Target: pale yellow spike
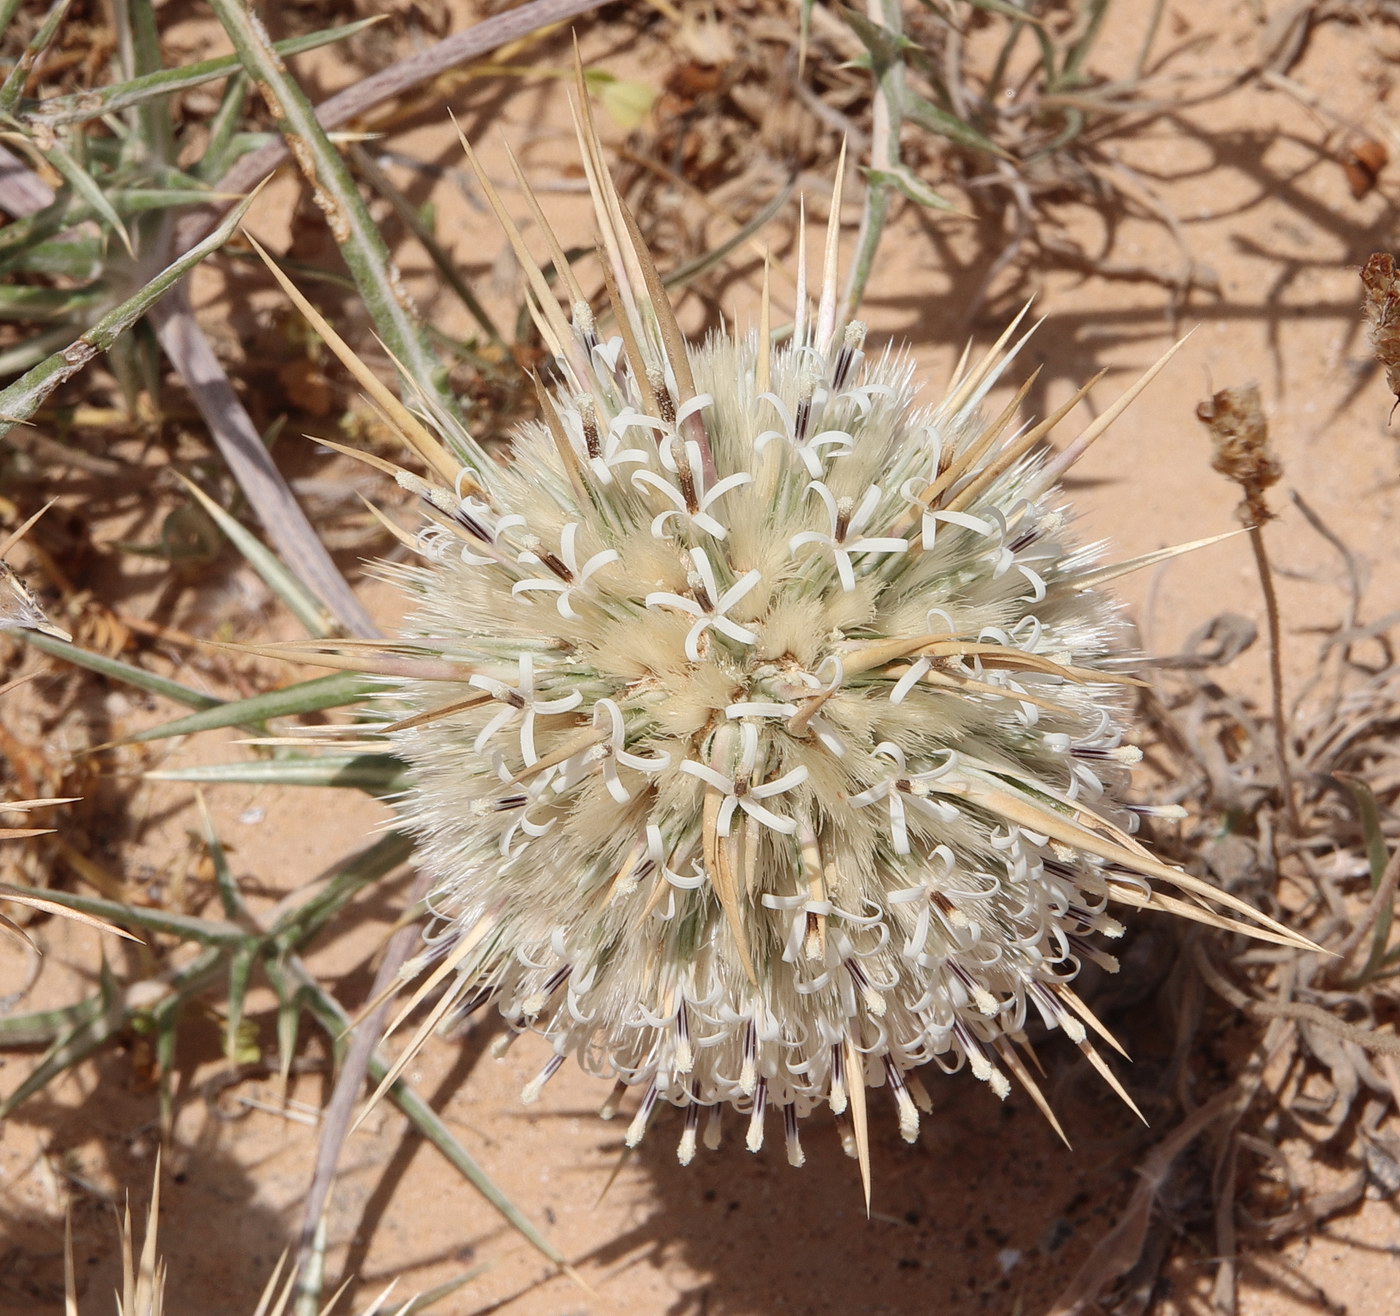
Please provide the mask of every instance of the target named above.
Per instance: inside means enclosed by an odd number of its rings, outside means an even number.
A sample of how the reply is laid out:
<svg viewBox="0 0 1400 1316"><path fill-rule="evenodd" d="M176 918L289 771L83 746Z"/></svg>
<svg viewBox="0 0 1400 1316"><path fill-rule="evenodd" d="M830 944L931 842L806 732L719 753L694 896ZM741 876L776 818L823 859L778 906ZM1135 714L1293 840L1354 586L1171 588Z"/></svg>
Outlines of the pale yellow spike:
<svg viewBox="0 0 1400 1316"><path fill-rule="evenodd" d="M126 1307L133 1307L135 1279L135 1264L132 1246L133 1230L129 1198L128 1194L119 1228L119 1238L122 1256L122 1287Z"/></svg>
<svg viewBox="0 0 1400 1316"><path fill-rule="evenodd" d="M761 834L759 826L747 818L743 823L743 844L742 848L743 872L742 888L746 897L754 897L757 893L757 876L758 853Z"/></svg>
<svg viewBox="0 0 1400 1316"><path fill-rule="evenodd" d="M948 387L949 394L955 393L960 387L968 368L974 340L970 338L965 341L964 346L950 376Z"/></svg>
<svg viewBox="0 0 1400 1316"><path fill-rule="evenodd" d="M994 1044L997 1053L1037 1106L1046 1120L1067 1148L1071 1145L1063 1128L1032 1074L1007 1038L1001 1036Z"/></svg>
<svg viewBox="0 0 1400 1316"><path fill-rule="evenodd" d="M619 210L634 252L641 268L651 307L669 362L675 375L677 394L675 401L677 409L694 398L697 392L686 343L658 270L630 210L617 198ZM717 474L707 432L700 414L694 411L683 421L682 432L699 446L707 483L715 482Z"/></svg>
<svg viewBox="0 0 1400 1316"><path fill-rule="evenodd" d="M4 557L24 536L34 525L56 502L57 498L51 499L13 531L0 544L0 560Z"/></svg>
<svg viewBox="0 0 1400 1316"><path fill-rule="evenodd" d="M805 212L805 197L799 195L799 216L797 232L797 281L795 297L794 326L791 342L796 347L803 347L809 310L806 231Z"/></svg>
<svg viewBox="0 0 1400 1316"><path fill-rule="evenodd" d="M964 408L999 363L1005 349L1030 309L1032 303L1028 300L993 345L965 378L961 378L953 394L939 410L948 414L956 414Z"/></svg>
<svg viewBox="0 0 1400 1316"><path fill-rule="evenodd" d="M996 685L956 672L939 672L934 670L925 674L923 682L942 688L963 690L1030 704L1048 711L1063 715L1068 714L1065 706L1050 699ZM886 674L892 677L899 677L908 668L893 668Z"/></svg>
<svg viewBox="0 0 1400 1316"><path fill-rule="evenodd" d="M494 919L487 917L478 921L465 936L461 938L441 964L416 988L412 996L386 1028L380 1040L385 1041L393 1034L432 991L453 973L495 927ZM397 994L408 984L401 979L380 993L373 1002L363 1008L351 1025L356 1026L384 1001ZM473 985L465 985L459 992L449 994L449 1000L458 1001L473 989Z"/></svg>
<svg viewBox="0 0 1400 1316"><path fill-rule="evenodd" d="M357 652L347 646L348 652L321 652L292 643L257 645L201 640L201 644L215 648L318 667L413 679L464 682L475 670L441 660L383 657ZM382 650L391 647L381 644L376 647Z"/></svg>
<svg viewBox="0 0 1400 1316"><path fill-rule="evenodd" d="M1057 983L1053 989L1056 995L1067 1004L1076 1015L1103 1040L1126 1059L1130 1059L1129 1054L1113 1034L1090 1008L1073 990L1063 983Z"/></svg>
<svg viewBox="0 0 1400 1316"><path fill-rule="evenodd" d="M755 398L771 390L771 362L772 344L770 262L769 253L765 251L764 258L757 350Z"/></svg>
<svg viewBox="0 0 1400 1316"><path fill-rule="evenodd" d="M368 395L379 405L404 443L450 488L454 488L461 469L443 445L355 353L277 265L261 245L244 229L244 235L288 297Z"/></svg>
<svg viewBox="0 0 1400 1316"><path fill-rule="evenodd" d="M531 372L530 377L534 385L542 414L574 493L577 504L581 510L590 508L591 501L581 464L566 432L552 398L540 379Z"/></svg>
<svg viewBox="0 0 1400 1316"><path fill-rule="evenodd" d="M964 488L959 491L948 505L950 510L964 510L1002 474L1034 448L1089 392L1103 377L1107 370L1101 370L1065 403L1048 417L1034 426L1002 452Z"/></svg>
<svg viewBox="0 0 1400 1316"><path fill-rule="evenodd" d="M326 447L341 454L352 458L388 476L396 481L402 476L411 475L406 469L375 454L348 446L314 435L302 435L315 444Z"/></svg>
<svg viewBox="0 0 1400 1316"><path fill-rule="evenodd" d="M872 1184L866 1084L863 1058L850 1036L845 1039L845 1054L846 1086L866 1209L869 1216L871 1206Z"/></svg>
<svg viewBox="0 0 1400 1316"><path fill-rule="evenodd" d="M598 177L598 163L594 158L582 119L572 97L570 108L581 149L585 176L588 185L601 247L598 252L600 266L616 290L613 298L615 315L619 323L636 324L638 319L635 290L640 280L640 271L628 271L624 248L618 237L619 225L615 223Z"/></svg>
<svg viewBox="0 0 1400 1316"><path fill-rule="evenodd" d="M549 249L551 261L560 279L566 287L572 304L587 303L587 299L568 259L534 192L513 151L506 143L504 148L522 194L527 202L532 217L544 238Z"/></svg>
<svg viewBox="0 0 1400 1316"><path fill-rule="evenodd" d="M65 1295L64 1316L79 1316L73 1250L71 1199L65 1211L64 1250L64 1267Z"/></svg>
<svg viewBox="0 0 1400 1316"><path fill-rule="evenodd" d="M1123 1087L1103 1058L1087 1039L1077 1044L1081 1051L1119 1098L1128 1106L1145 1126L1150 1123L1135 1102Z"/></svg>
<svg viewBox="0 0 1400 1316"><path fill-rule="evenodd" d="M975 656L981 659L984 666L1022 670L1057 676L1077 684L1098 683L1130 685L1146 688L1148 683L1138 678L1116 673L1104 673L1093 669L1057 663L1046 656L1004 645L952 640L939 640L920 649L920 656L935 657Z"/></svg>
<svg viewBox="0 0 1400 1316"><path fill-rule="evenodd" d="M558 334L557 324L553 322L541 305L533 290L528 286L522 290L522 300L541 341L556 357L565 350L564 345L557 342Z"/></svg>
<svg viewBox="0 0 1400 1316"><path fill-rule="evenodd" d="M652 882L652 888L640 915L633 926L642 927L657 909L663 896L669 888L669 884L658 875Z"/></svg>
<svg viewBox="0 0 1400 1316"><path fill-rule="evenodd" d="M1248 532L1248 528L1239 528L1227 532L1161 549L1122 562L1106 565L1057 584L1054 590L1079 592L1097 587L1117 578L1219 543Z"/></svg>
<svg viewBox="0 0 1400 1316"><path fill-rule="evenodd" d="M718 834L718 817L723 798L720 792L711 786L706 786L702 811L702 842L705 867L713 890L730 926L744 971L752 984L757 986L758 980L752 961L740 907L736 879L726 843L729 839Z"/></svg>
<svg viewBox="0 0 1400 1316"><path fill-rule="evenodd" d="M572 338L570 327L541 269L530 252L518 227L509 214L475 151L453 116L453 124L459 141L498 223L504 231L545 318L547 327L546 343L556 355L564 356L568 354Z"/></svg>
<svg viewBox="0 0 1400 1316"><path fill-rule="evenodd" d="M449 991L434 1006L365 1104L351 1126L350 1134L356 1131L402 1074L449 1012L459 1003L462 993ZM405 1007L399 1017L406 1015L409 1007Z"/></svg>
<svg viewBox="0 0 1400 1316"><path fill-rule="evenodd" d="M647 838L643 835L637 838L618 866L613 877L602 891L603 900L599 903L610 904L622 897L629 889L629 881L638 864L646 853ZM644 981L655 981L652 964L648 963Z"/></svg>
<svg viewBox="0 0 1400 1316"><path fill-rule="evenodd" d="M1060 454L1055 458L1037 475L1024 496L1033 501L1043 492L1058 483L1065 471L1078 461L1093 443L1106 432L1177 354L1190 338L1189 332L1176 342L1150 367L1104 412L1098 417Z"/></svg>
<svg viewBox="0 0 1400 1316"><path fill-rule="evenodd" d="M1118 894L1119 888L1110 882L1110 889L1121 903L1135 904L1140 908L1154 909L1221 930L1240 934L1256 940L1297 949L1302 939L1279 934L1219 914L1201 905L1169 896L1159 890L1154 890L1150 899L1134 901ZM1318 949L1308 942L1307 949Z"/></svg>
<svg viewBox="0 0 1400 1316"><path fill-rule="evenodd" d="M593 728L588 728L531 764L523 768L509 779L512 784L519 784L607 740L607 733Z"/></svg>
<svg viewBox="0 0 1400 1316"><path fill-rule="evenodd" d="M944 631L888 640L840 654L844 676L849 678L905 657L934 643L948 638Z"/></svg>
<svg viewBox="0 0 1400 1316"><path fill-rule="evenodd" d="M815 346L818 353L826 353L835 330L838 296L838 268L840 217L847 147L847 141L843 138L836 167L833 192L827 226L823 266L823 278L817 318Z"/></svg>
<svg viewBox="0 0 1400 1316"><path fill-rule="evenodd" d="M996 789L975 778L967 777L958 782L940 781L939 792L959 796L1028 829L1150 877L1158 878L1205 900L1230 908L1255 921L1256 926L1238 928L1261 939L1323 953L1321 948L1227 891L1213 886L1185 872L1102 837L1058 811L1046 809L1017 794Z"/></svg>
<svg viewBox="0 0 1400 1316"><path fill-rule="evenodd" d="M397 541L411 552L420 553L422 549L416 537L401 527L356 489L356 495L371 514L385 530L389 532Z"/></svg>
<svg viewBox="0 0 1400 1316"><path fill-rule="evenodd" d="M80 923L97 931L114 935L140 945L145 945L142 939L97 917L30 893L23 887L0 881L0 899ZM0 839L16 839L53 833L55 829L18 829L0 829ZM25 942L30 939L19 930Z"/></svg>
<svg viewBox="0 0 1400 1316"><path fill-rule="evenodd" d="M642 271L623 236L625 230L619 206L619 198L604 156L594 117L580 52L575 39L575 95L570 100L570 108L583 154L583 161L597 217L605 244L616 263L616 269L626 304L635 318L637 312L636 299L642 286Z"/></svg>
<svg viewBox="0 0 1400 1316"><path fill-rule="evenodd" d="M134 1315L140 1312L159 1312L161 1308L161 1297L164 1286L164 1267L157 1255L161 1184L160 1180L162 1157L158 1147L154 1170L151 1201L149 1205L142 1249L135 1279L134 1291L128 1287L126 1309Z"/></svg>
<svg viewBox="0 0 1400 1316"><path fill-rule="evenodd" d="M1017 413L1040 373L1041 367L1037 367L1019 389L1002 413L962 452L954 456L946 468L936 476L919 496L918 503L930 508L945 492L976 467ZM898 536L907 535L919 522L921 514L911 507L896 520L891 533Z"/></svg>
<svg viewBox="0 0 1400 1316"><path fill-rule="evenodd" d="M382 729L382 734L393 734L411 729L491 702L495 697L484 691L471 696L419 713L391 724Z"/></svg>
<svg viewBox="0 0 1400 1316"><path fill-rule="evenodd" d="M624 349L645 414L655 417L659 416L659 403L650 380L650 363L636 335L635 323L623 301L612 263L599 255L605 286L623 342Z"/></svg>

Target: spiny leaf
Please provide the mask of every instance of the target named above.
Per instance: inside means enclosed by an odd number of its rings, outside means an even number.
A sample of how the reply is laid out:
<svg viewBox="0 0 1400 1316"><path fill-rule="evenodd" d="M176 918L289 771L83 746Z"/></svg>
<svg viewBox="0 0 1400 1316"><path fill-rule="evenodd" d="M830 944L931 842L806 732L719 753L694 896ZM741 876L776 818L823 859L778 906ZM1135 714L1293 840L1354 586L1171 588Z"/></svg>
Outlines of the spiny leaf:
<svg viewBox="0 0 1400 1316"><path fill-rule="evenodd" d="M355 755L291 756L281 759L194 766L146 773L147 779L208 785L217 783L356 788L375 795L386 795L402 789L405 783L406 767L402 760L391 754L359 754Z"/></svg>
<svg viewBox="0 0 1400 1316"><path fill-rule="evenodd" d="M180 480L272 591L279 597L313 637L324 638L333 633L334 628L325 608L313 592L270 550L250 531L193 482L176 472Z"/></svg>
<svg viewBox="0 0 1400 1316"><path fill-rule="evenodd" d="M349 672L311 679L260 695L220 704L205 711L185 716L139 732L116 743L143 743L230 726L253 726L274 718L300 715L354 704L382 688L381 684Z"/></svg>
<svg viewBox="0 0 1400 1316"><path fill-rule="evenodd" d="M182 255L142 288L106 315L62 352L55 354L0 392L0 437L4 437L17 424L29 419L56 388L77 373L100 353L109 350L120 337L190 270L223 244L239 223L254 199L255 192L233 209L206 239Z"/></svg>
<svg viewBox="0 0 1400 1316"><path fill-rule="evenodd" d="M21 104L16 116L20 121L38 125L56 125L90 120L138 105L153 98L176 93L240 72L241 66L237 56L227 56L151 73L109 86ZM272 48L281 56L294 55L352 37L383 20L382 14L355 22L276 42Z"/></svg>

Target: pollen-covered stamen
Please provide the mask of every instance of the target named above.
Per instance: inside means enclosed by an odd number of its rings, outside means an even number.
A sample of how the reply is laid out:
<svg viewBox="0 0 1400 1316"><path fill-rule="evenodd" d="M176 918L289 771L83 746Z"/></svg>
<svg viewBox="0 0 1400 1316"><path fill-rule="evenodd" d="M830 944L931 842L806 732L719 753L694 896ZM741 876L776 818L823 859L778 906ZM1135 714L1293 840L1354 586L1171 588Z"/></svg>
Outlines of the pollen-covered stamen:
<svg viewBox="0 0 1400 1316"><path fill-rule="evenodd" d="M806 442L810 431L816 382L814 376L808 375L803 378L793 422L793 441L800 449Z"/></svg>
<svg viewBox="0 0 1400 1316"><path fill-rule="evenodd" d="M1093 761L1108 761L1124 766L1134 766L1142 761L1143 755L1141 748L1135 745L1124 745L1110 748L1096 746L1071 744L1068 751L1077 758Z"/></svg>
<svg viewBox="0 0 1400 1316"><path fill-rule="evenodd" d="M454 493L405 471L398 471L395 478L400 487L417 496L436 514L435 519L439 524L451 529L459 540L465 537L469 544L461 549L461 559L469 565L487 565L502 559L495 545L500 534L511 528L524 525L524 518L517 515L494 517L489 506L480 499L461 493L465 472L459 472Z"/></svg>
<svg viewBox="0 0 1400 1316"><path fill-rule="evenodd" d="M683 1130L677 1149L677 1159L682 1166L689 1165L693 1160L697 1146L697 1138L701 1108L693 1091L691 1101L685 1108Z"/></svg>
<svg viewBox="0 0 1400 1316"><path fill-rule="evenodd" d="M919 1128L919 1114L902 1072L890 1056L886 1055L884 1059L887 1081L895 1098L901 1135L906 1142L912 1143L917 1140Z"/></svg>
<svg viewBox="0 0 1400 1316"><path fill-rule="evenodd" d="M723 1107L718 1103L710 1107L703 1136L703 1143L707 1149L713 1151L717 1150L721 1144L722 1134L722 1119Z"/></svg>
<svg viewBox="0 0 1400 1316"><path fill-rule="evenodd" d="M620 1079L615 1081L608 1095L599 1109L599 1118L606 1121L614 1119L628 1090L628 1084Z"/></svg>
<svg viewBox="0 0 1400 1316"><path fill-rule="evenodd" d="M565 1055L555 1054L547 1063L536 1077L526 1084L521 1093L522 1104L531 1104L537 1101L544 1087L564 1063Z"/></svg>
<svg viewBox="0 0 1400 1316"><path fill-rule="evenodd" d="M976 982L956 959L948 959L948 967L955 977L960 981L979 1012L989 1018L995 1018L1000 1011L1000 1007L994 996L982 985Z"/></svg>
<svg viewBox="0 0 1400 1316"><path fill-rule="evenodd" d="M648 1087L640 1107L629 1126L624 1139L625 1145L630 1148L636 1147L641 1141L657 1101L659 1093L657 1083L654 1079Z"/></svg>
<svg viewBox="0 0 1400 1316"><path fill-rule="evenodd" d="M596 321L591 308L586 301L578 300L572 305L572 319L574 330L586 352L591 355L594 349L600 346L596 328Z"/></svg>
<svg viewBox="0 0 1400 1316"><path fill-rule="evenodd" d="M821 479L824 474L825 455L829 449L832 456L849 455L855 448L854 436L846 430L824 430L804 441L799 441L797 422L784 400L775 393L764 392L757 401L765 402L777 413L783 428L763 430L752 442L755 455L761 457L769 445L776 441L786 440L814 480ZM810 417L805 424L810 429Z"/></svg>
<svg viewBox="0 0 1400 1316"><path fill-rule="evenodd" d="M746 1094L754 1094L758 1079L757 1070L757 1030L755 1022L751 1019L746 1022L742 1046L741 1071L739 1085L741 1091Z"/></svg>
<svg viewBox="0 0 1400 1316"><path fill-rule="evenodd" d="M574 579L574 572L553 553L545 548L542 541L537 536L529 536L522 541L524 550L519 556L518 560L526 563L543 565L562 581L570 584ZM529 587L526 582L521 582L515 588Z"/></svg>
<svg viewBox="0 0 1400 1316"><path fill-rule="evenodd" d="M861 349L864 343L867 327L864 322L857 320L849 323L844 330L842 343L837 355L832 374L832 388L835 393L841 393L854 372L858 367L864 355Z"/></svg>
<svg viewBox="0 0 1400 1316"><path fill-rule="evenodd" d="M758 585L762 577L757 569L746 572L732 585L720 593L713 568L704 549L697 547L689 550L695 580L691 583L700 601L663 590L645 595L644 603L647 608L668 607L682 611L697 619L686 637L685 650L692 663L701 661L699 642L702 636L712 628L734 641L747 645L757 642L758 632L732 621L726 614Z"/></svg>
<svg viewBox="0 0 1400 1316"><path fill-rule="evenodd" d="M598 426L594 399L590 395L582 394L575 399L575 406L579 414L586 452L591 461L602 457L602 445Z"/></svg>
<svg viewBox="0 0 1400 1316"><path fill-rule="evenodd" d="M784 1131L788 1163L794 1167L800 1167L805 1164L805 1155L802 1149L799 1138L797 1108L793 1103L783 1105Z"/></svg>
<svg viewBox="0 0 1400 1316"><path fill-rule="evenodd" d="M520 1005L521 1014L526 1017L534 1017L542 1012L555 992L568 980L572 971L572 965L564 965L554 971L540 988L523 999Z"/></svg>
<svg viewBox="0 0 1400 1316"><path fill-rule="evenodd" d="M854 959L848 959L843 962L845 968L854 983L867 1010L876 1017L883 1017L887 1010L887 1003L884 996L875 988L862 968Z"/></svg>
<svg viewBox="0 0 1400 1316"><path fill-rule="evenodd" d="M754 1096L753 1105L746 1137L746 1146L749 1151L755 1153L761 1150L764 1139L764 1118L766 1110L768 1085L766 1078L759 1078Z"/></svg>
<svg viewBox="0 0 1400 1316"><path fill-rule="evenodd" d="M675 1068L679 1074L689 1074L694 1066L694 1053L690 1037L688 1011L683 1000L678 1007L676 1017L675 1052Z"/></svg>
<svg viewBox="0 0 1400 1316"><path fill-rule="evenodd" d="M668 428L675 426L677 415L674 399L667 384L665 373L660 367L653 364L647 366L646 375L657 400L659 415Z"/></svg>
<svg viewBox="0 0 1400 1316"><path fill-rule="evenodd" d="M833 1044L830 1051L829 1107L836 1116L842 1115L847 1108L848 1100L845 1078L845 1052L842 1044Z"/></svg>

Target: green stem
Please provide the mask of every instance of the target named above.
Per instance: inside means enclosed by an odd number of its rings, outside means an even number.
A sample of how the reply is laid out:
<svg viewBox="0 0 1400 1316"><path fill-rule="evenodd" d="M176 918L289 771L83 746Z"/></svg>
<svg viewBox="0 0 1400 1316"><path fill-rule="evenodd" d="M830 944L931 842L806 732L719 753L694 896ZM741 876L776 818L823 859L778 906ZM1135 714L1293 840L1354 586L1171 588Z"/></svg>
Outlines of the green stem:
<svg viewBox="0 0 1400 1316"><path fill-rule="evenodd" d="M120 111L154 98L174 94L236 73L242 68L238 56L226 56L172 69L163 69L104 88L21 103L16 117L22 122L34 126L86 121ZM377 16L323 31L280 41L272 47L279 56L288 56L312 50L348 38L381 21ZM4 25L4 15L0 12L0 31Z"/></svg>
<svg viewBox="0 0 1400 1316"><path fill-rule="evenodd" d="M458 402L445 386L443 367L418 322L389 251L358 190L349 167L316 118L315 110L298 83L291 77L273 47L263 25L242 0L210 0L213 8L248 74L269 106L323 213L381 340L403 374L406 386L449 417L458 416Z"/></svg>
<svg viewBox="0 0 1400 1316"><path fill-rule="evenodd" d="M867 17L884 28L889 37L882 53L871 47L872 71L875 75L870 171L874 177L868 182L856 250L844 298L846 320L856 315L870 276L889 211L891 185L886 179L900 164L899 136L904 113L905 73L899 42L903 30L900 0L867 0Z"/></svg>

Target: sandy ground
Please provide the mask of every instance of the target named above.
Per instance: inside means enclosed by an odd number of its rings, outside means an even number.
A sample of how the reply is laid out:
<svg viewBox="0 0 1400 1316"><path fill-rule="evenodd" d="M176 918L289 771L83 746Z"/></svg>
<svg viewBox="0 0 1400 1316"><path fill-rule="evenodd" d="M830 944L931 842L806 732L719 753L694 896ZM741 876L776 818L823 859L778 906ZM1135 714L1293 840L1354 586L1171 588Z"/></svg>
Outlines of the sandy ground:
<svg viewBox="0 0 1400 1316"><path fill-rule="evenodd" d="M1043 1312L1123 1208L1146 1142L1130 1114L1079 1065L1052 1060L1051 1092L1074 1146L1067 1151L1020 1093L1001 1104L975 1082L932 1079L937 1112L910 1148L876 1102L874 1213L866 1220L855 1170L819 1117L806 1131L807 1167L792 1171L775 1148L754 1158L733 1140L684 1171L674 1162L675 1121L657 1120L640 1153L617 1169L622 1126L596 1120L603 1089L566 1068L528 1110L517 1095L542 1062L542 1048L527 1038L497 1062L486 1053L496 1030L486 1025L428 1045L408 1075L505 1191L571 1259L591 1292L555 1272L388 1109L377 1113L349 1144L328 1221L332 1272L357 1271L362 1298L393 1276L405 1295L485 1263L479 1278L436 1310L551 1316L575 1314ZM1207 440L1193 410L1213 389L1257 380L1286 474L1269 540L1281 572L1290 684L1309 674L1320 631L1339 614L1341 563L1287 500L1295 489L1369 566L1368 617L1400 608L1392 551L1397 529L1396 440L1385 425L1390 400L1359 331L1357 266L1395 239L1394 178L1356 199L1337 157L1346 124L1400 150L1388 97L1398 35L1361 22L1322 26L1291 77L1326 106L1319 112L1282 93L1249 88L1135 129L1111 147L1179 219L1186 246L1219 293L1197 290L1179 307L1160 285L1044 269L1025 281L1046 323L1023 353L1021 371L1044 368L1027 405L1042 415L1097 369L1110 369L1091 402L1097 411L1186 330L1189 343L1147 395L1079 467L1073 487L1086 537L1108 537L1123 558L1232 528L1235 492L1209 469ZM330 1092L319 1039L291 1094L302 1105L278 1114L267 1075L230 1076L220 1057L218 1020L192 1017L181 1031L174 1136L167 1145L162 1240L170 1268L171 1310L222 1316L247 1310L296 1225L316 1146L309 1115ZM75 1201L79 1266L93 1311L114 1280L113 1233L103 1199L144 1198L159 1137L148 1053L130 1044L82 1066L24 1107L0 1134L0 1313L59 1310L62 1204ZM1019 296L999 289L976 325L965 314L994 244L966 220L899 211L865 304L874 337L906 340L936 391L970 329L982 340ZM1242 1269L1242 1313L1385 1312L1400 1275L1394 1202L1370 1200L1353 1214ZM385 811L347 792L219 789L209 799L241 880L270 902L358 847ZM1241 538L1123 586L1148 651L1173 652L1218 612L1263 621L1252 558ZM484 82L454 98L464 126L499 166L498 138L522 142L561 229L585 241L578 196L548 190L549 171L567 158L555 85ZM199 878L187 795L141 787L134 807L159 820L112 858L135 885ZM356 904L310 962L352 1009L367 993L366 955L381 942L407 883L404 875ZM1215 31L1217 4L1185 0L1167 6L1166 43L1200 41L1174 68L1204 71L1242 63L1257 33L1243 12ZM93 934L46 925L47 967L25 1008L62 1004L89 985ZM448 186L437 190L438 222L471 276L488 281L499 242L481 213ZM1181 257L1162 224L1131 213L1115 216L1114 260L1173 270ZM1150 1311L1206 1311L1214 1258L1188 1245ZM592 25L586 50L622 75L657 80L666 50ZM1162 1021L1136 1018L1131 990L1108 1016L1139 1052L1143 1091L1163 1050ZM393 150L456 166L451 130L433 116L395 133ZM1142 15L1119 4L1094 64L1110 73L1135 50ZM253 214L253 230L277 242L296 182L283 176ZM729 284L727 310L744 324L756 304L755 262L743 259ZM1068 201L1055 212L1091 248L1104 230L1095 211ZM212 761L238 752L218 735L176 748L169 762ZM1235 668L1238 685L1255 698L1265 691L1261 645ZM125 730L162 712L115 695L107 715ZM322 95L349 73L318 56L304 66ZM0 1087L11 1088L34 1058L0 1058ZM419 279L425 310L455 324L446 300ZM265 1046L274 1025L266 992L252 999ZM388 590L364 590L377 616L395 616ZM1132 948L1146 964L1159 945L1149 926ZM199 285L207 307L224 291L214 278ZM422 271L420 253L405 246L405 267ZM454 1L452 27L471 16ZM1319 1184L1338 1166L1317 1164Z"/></svg>

